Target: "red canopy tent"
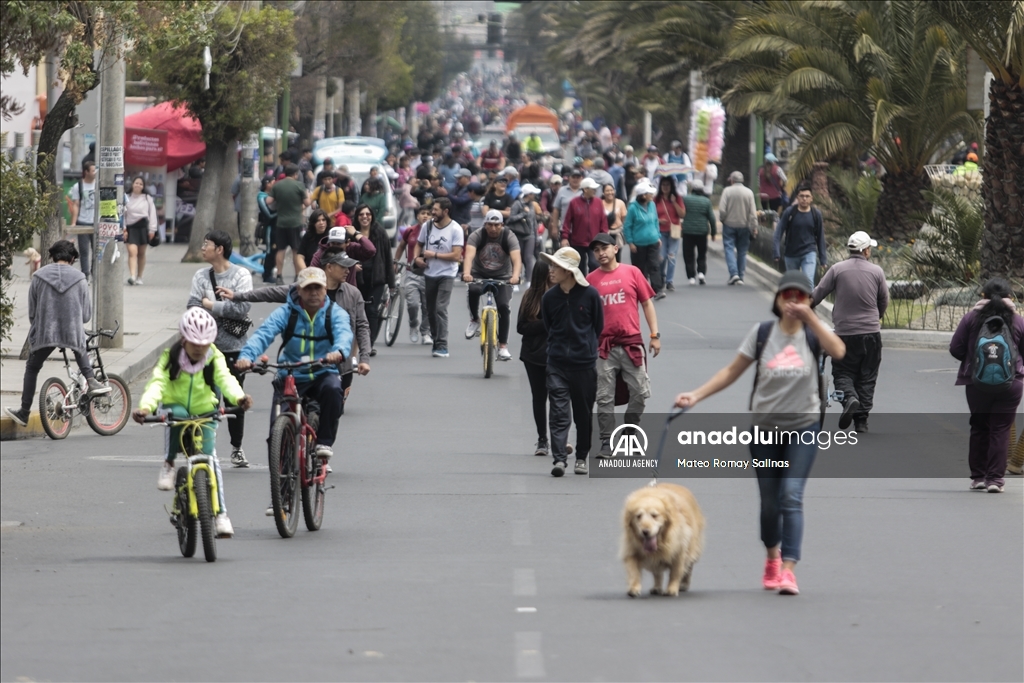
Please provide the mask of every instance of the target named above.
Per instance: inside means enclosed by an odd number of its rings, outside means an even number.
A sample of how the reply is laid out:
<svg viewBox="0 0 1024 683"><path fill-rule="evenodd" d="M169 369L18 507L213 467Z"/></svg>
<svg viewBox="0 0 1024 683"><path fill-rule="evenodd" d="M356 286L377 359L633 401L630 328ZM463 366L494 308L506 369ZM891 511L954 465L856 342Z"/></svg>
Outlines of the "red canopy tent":
<svg viewBox="0 0 1024 683"><path fill-rule="evenodd" d="M192 117L184 107L176 107L170 102L165 102L125 118L125 128L134 128L167 131L166 152L166 166L168 171L172 171L201 158L205 155L205 144L202 140L200 122Z"/></svg>
<svg viewBox="0 0 1024 683"><path fill-rule="evenodd" d="M506 124L506 131L511 132L517 127L523 125L548 125L557 131L559 127L559 121L558 116L555 112L548 108L538 104L529 104L516 110L509 115Z"/></svg>

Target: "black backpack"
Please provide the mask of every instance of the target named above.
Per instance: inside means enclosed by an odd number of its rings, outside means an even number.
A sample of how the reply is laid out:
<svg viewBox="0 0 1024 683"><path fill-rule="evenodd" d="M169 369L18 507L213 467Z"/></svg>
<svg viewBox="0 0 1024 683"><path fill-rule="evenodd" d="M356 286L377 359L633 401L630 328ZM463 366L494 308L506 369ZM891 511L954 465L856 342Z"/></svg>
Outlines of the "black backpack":
<svg viewBox="0 0 1024 683"><path fill-rule="evenodd" d="M171 381L175 380L180 376L181 368L179 358L182 347L181 341L177 341L170 347L167 367ZM205 364L202 373L205 382L219 397L220 393L214 378L214 371L213 362Z"/></svg>
<svg viewBox="0 0 1024 683"><path fill-rule="evenodd" d="M325 323L326 335L307 335L303 334L295 335L295 329L297 324L299 311L292 307L285 330L281 333L282 343L278 351L278 357L291 339L297 336L301 339L314 342L318 341L329 340L332 346L334 341L334 334L331 322L332 316L332 311L335 304L333 300L328 300L328 306L325 315Z"/></svg>
<svg viewBox="0 0 1024 683"><path fill-rule="evenodd" d="M808 325L803 326L807 343L814 357L818 375L818 390L820 405L820 415L819 428L823 428L827 402L826 381L822 359L823 351L819 339ZM753 400L758 384L759 377L760 361L763 351L772 328L776 321L767 321L760 323L757 332L755 354L755 372L753 385L747 410L752 410Z"/></svg>

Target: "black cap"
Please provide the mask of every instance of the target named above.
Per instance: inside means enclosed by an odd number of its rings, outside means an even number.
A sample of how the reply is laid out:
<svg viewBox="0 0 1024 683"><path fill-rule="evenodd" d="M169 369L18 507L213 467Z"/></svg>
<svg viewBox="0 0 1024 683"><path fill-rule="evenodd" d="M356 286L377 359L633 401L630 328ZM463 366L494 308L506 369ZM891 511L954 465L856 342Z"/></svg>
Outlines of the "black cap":
<svg viewBox="0 0 1024 683"><path fill-rule="evenodd" d="M810 281L802 271L796 270L791 270L785 272L781 277L777 285L776 294L787 289L796 289L809 295L813 293L813 287Z"/></svg>
<svg viewBox="0 0 1024 683"><path fill-rule="evenodd" d="M578 168L573 168L571 172L570 171L570 176L582 176L583 174L582 170Z"/></svg>
<svg viewBox="0 0 1024 683"><path fill-rule="evenodd" d="M607 233L598 233L592 240L589 246L592 248L597 244L614 245L616 244L615 238L611 234Z"/></svg>

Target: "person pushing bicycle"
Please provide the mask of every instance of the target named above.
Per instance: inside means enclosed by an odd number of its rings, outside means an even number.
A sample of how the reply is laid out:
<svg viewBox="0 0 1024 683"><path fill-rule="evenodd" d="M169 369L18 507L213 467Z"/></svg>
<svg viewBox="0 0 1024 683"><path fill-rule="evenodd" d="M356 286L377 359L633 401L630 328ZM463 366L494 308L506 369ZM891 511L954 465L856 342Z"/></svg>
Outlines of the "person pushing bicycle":
<svg viewBox="0 0 1024 683"><path fill-rule="evenodd" d="M316 400L319 405L319 418L315 455L326 464L332 456L339 418L342 412L343 400L338 364L350 355L353 339L349 314L339 305L328 299L326 274L322 269L310 267L299 271L295 289L288 292L288 302L274 311L252 335L240 353L236 366L240 371L251 368L255 360L264 353L278 335L283 339L278 359L291 363L325 360L327 364L319 368L294 374L299 395ZM280 401L281 381L275 381L274 405ZM282 381L287 372L283 370L278 373L277 379Z"/></svg>
<svg viewBox="0 0 1024 683"><path fill-rule="evenodd" d="M504 226L504 218L499 210L491 209L486 214L483 229L473 232L469 237L466 247L466 255L463 267L463 280L469 284L468 298L471 320L466 331L466 339L472 339L480 330L480 322L478 318L479 300L485 288L481 283L474 283L474 279L486 279L499 280L506 283L496 289L495 300L498 311L498 359L504 361L512 359L507 345L510 328L510 304L512 296L512 285L519 285L522 265L520 246L518 240L512 231Z"/></svg>
<svg viewBox="0 0 1024 683"><path fill-rule="evenodd" d="M133 419L140 424L159 407L178 418L185 418L210 412L216 409L220 401L217 390L230 402L246 410L252 406L252 398L245 393L235 377L230 373L223 354L213 343L217 336L218 326L212 315L203 308L194 307L188 309L179 321L180 340L164 351L153 370L137 409L133 413ZM214 423L206 423L201 426L201 443L195 444L199 452L211 456L217 481L220 511L215 520L215 527L218 538L230 538L233 534L233 528L227 515L222 474L215 447L216 427ZM158 480L157 489L163 491L174 490L174 462L187 424L169 429L165 440L166 456Z"/></svg>

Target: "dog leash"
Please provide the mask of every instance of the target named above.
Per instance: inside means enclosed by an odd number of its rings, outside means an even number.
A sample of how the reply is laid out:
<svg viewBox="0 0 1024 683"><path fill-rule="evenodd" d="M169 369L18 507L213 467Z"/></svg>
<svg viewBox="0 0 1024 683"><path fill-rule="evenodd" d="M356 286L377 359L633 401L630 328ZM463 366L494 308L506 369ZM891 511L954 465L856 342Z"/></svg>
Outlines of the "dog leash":
<svg viewBox="0 0 1024 683"><path fill-rule="evenodd" d="M648 485L652 487L657 486L658 481L657 478L660 461L669 431L670 423L688 411L688 408L680 408L673 406L667 417L657 450L657 454L654 467L654 475L652 480Z"/></svg>

